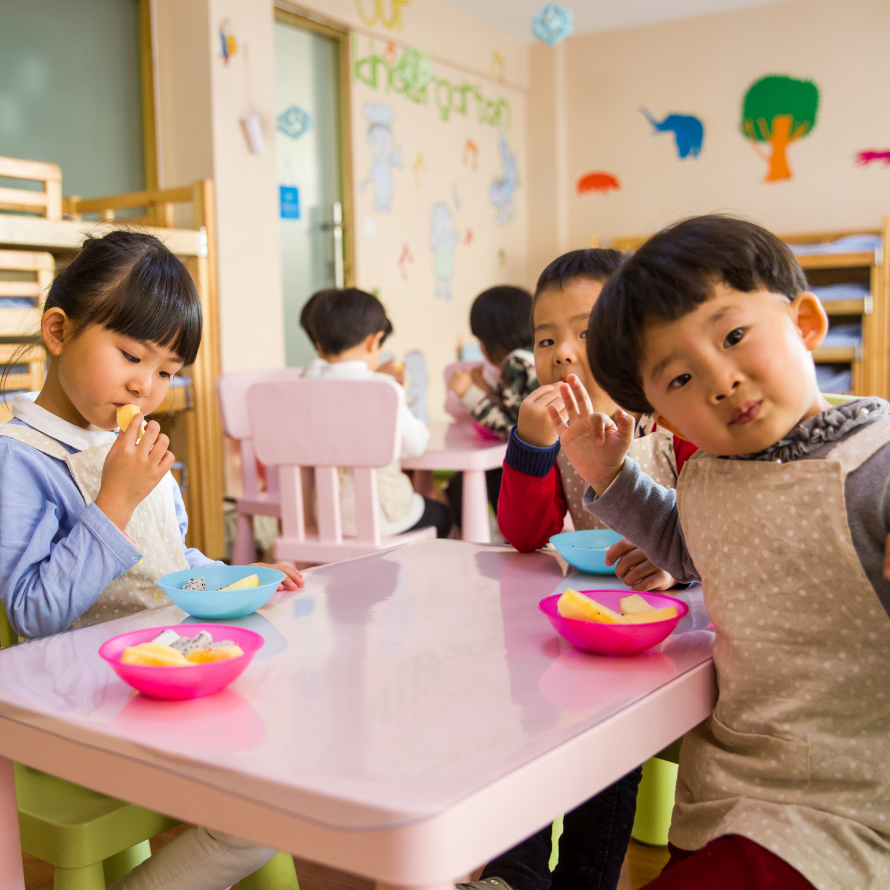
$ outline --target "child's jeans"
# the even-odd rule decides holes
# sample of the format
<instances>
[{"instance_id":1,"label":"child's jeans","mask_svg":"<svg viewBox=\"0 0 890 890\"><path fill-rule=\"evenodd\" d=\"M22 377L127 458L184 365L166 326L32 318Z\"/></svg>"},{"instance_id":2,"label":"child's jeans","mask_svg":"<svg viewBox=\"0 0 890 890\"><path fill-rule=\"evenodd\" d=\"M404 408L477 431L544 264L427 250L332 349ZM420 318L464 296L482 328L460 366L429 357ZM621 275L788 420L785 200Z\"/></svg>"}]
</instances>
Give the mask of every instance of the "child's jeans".
<instances>
[{"instance_id":1,"label":"child's jeans","mask_svg":"<svg viewBox=\"0 0 890 890\"><path fill-rule=\"evenodd\" d=\"M276 855L276 851L244 841L220 832L199 827L190 829L110 886L107 890L225 890L263 866Z\"/></svg>"},{"instance_id":2,"label":"child's jeans","mask_svg":"<svg viewBox=\"0 0 890 890\"><path fill-rule=\"evenodd\" d=\"M564 828L559 843L559 862L552 874L549 869L552 846L552 825L547 827L489 863L482 872L482 878L500 877L516 890L613 890L617 887L635 816L637 790L642 774L641 768L637 768L619 781L564 816Z\"/></svg>"}]
</instances>

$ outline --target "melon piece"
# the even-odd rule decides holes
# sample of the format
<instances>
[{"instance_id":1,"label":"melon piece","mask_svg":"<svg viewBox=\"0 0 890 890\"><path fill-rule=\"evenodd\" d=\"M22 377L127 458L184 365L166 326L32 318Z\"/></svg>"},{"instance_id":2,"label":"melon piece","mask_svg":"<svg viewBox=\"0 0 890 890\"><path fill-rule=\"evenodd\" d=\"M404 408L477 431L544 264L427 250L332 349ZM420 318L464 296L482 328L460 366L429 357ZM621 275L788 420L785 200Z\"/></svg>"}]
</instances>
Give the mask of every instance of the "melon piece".
<instances>
[{"instance_id":1,"label":"melon piece","mask_svg":"<svg viewBox=\"0 0 890 890\"><path fill-rule=\"evenodd\" d=\"M257 574L253 574L221 589L222 590L234 590L258 587L260 586L259 579Z\"/></svg>"},{"instance_id":2,"label":"melon piece","mask_svg":"<svg viewBox=\"0 0 890 890\"><path fill-rule=\"evenodd\" d=\"M641 624L650 623L677 618L677 608L672 605L658 609L652 608L647 611L623 616L627 624Z\"/></svg>"},{"instance_id":3,"label":"melon piece","mask_svg":"<svg viewBox=\"0 0 890 890\"><path fill-rule=\"evenodd\" d=\"M190 662L178 651L166 645L148 642L125 648L120 659L122 663L143 666L190 666Z\"/></svg>"},{"instance_id":4,"label":"melon piece","mask_svg":"<svg viewBox=\"0 0 890 890\"><path fill-rule=\"evenodd\" d=\"M628 624L626 617L588 597L572 589L567 589L560 597L557 603L557 609L560 616L564 618L608 624Z\"/></svg>"},{"instance_id":5,"label":"melon piece","mask_svg":"<svg viewBox=\"0 0 890 890\"><path fill-rule=\"evenodd\" d=\"M117 409L116 416L117 422L121 432L125 432L133 418L137 415L141 413L141 409L137 405L129 404L121 407Z\"/></svg>"},{"instance_id":6,"label":"melon piece","mask_svg":"<svg viewBox=\"0 0 890 890\"><path fill-rule=\"evenodd\" d=\"M242 648L234 644L227 647L216 647L196 650L190 653L187 657L189 662L196 664L202 664L226 660L244 655Z\"/></svg>"},{"instance_id":7,"label":"melon piece","mask_svg":"<svg viewBox=\"0 0 890 890\"><path fill-rule=\"evenodd\" d=\"M654 607L647 602L643 597L638 594L634 594L627 597L621 598L620 603L621 611L622 615L627 615L640 613L654 610Z\"/></svg>"}]
</instances>

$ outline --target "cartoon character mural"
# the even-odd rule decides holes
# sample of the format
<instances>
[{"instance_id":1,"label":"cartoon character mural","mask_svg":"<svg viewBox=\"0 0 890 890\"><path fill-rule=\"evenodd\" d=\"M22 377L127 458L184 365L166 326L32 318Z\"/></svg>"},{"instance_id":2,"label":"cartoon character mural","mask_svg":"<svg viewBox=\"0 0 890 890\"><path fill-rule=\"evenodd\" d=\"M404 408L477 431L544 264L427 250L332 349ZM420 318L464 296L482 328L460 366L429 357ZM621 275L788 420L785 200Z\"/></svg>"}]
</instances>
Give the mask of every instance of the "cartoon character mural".
<instances>
[{"instance_id":1,"label":"cartoon character mural","mask_svg":"<svg viewBox=\"0 0 890 890\"><path fill-rule=\"evenodd\" d=\"M422 421L429 421L430 417L427 402L428 379L425 358L422 352L415 350L407 352L404 358L404 368L408 378L406 397L407 404L412 413Z\"/></svg>"},{"instance_id":2,"label":"cartoon character mural","mask_svg":"<svg viewBox=\"0 0 890 890\"><path fill-rule=\"evenodd\" d=\"M489 194L490 202L497 210L495 222L501 226L513 218L515 214L514 199L514 193L519 184L518 169L515 154L511 152L503 132L499 137L499 151L502 168L502 176L494 178L491 184Z\"/></svg>"},{"instance_id":3,"label":"cartoon character mural","mask_svg":"<svg viewBox=\"0 0 890 890\"><path fill-rule=\"evenodd\" d=\"M363 107L363 115L369 123L367 139L374 160L365 179L359 184L362 193L370 183L374 192L374 210L388 212L392 209L391 202L394 192L394 178L392 172L392 167L403 168L402 149L394 147L394 138L391 127L395 114L391 107L380 103L366 103Z\"/></svg>"},{"instance_id":4,"label":"cartoon character mural","mask_svg":"<svg viewBox=\"0 0 890 890\"><path fill-rule=\"evenodd\" d=\"M454 271L454 262L453 257L455 246L459 243L461 236L454 228L454 221L450 208L443 202L438 202L433 205L431 217L430 247L434 254L433 264L435 281L435 295L449 300L452 298L451 281Z\"/></svg>"},{"instance_id":5,"label":"cartoon character mural","mask_svg":"<svg viewBox=\"0 0 890 890\"><path fill-rule=\"evenodd\" d=\"M640 111L654 128L656 132L673 132L679 158L697 157L702 149L704 134L704 127L700 118L690 115L672 113L659 122L645 107L640 107Z\"/></svg>"},{"instance_id":6,"label":"cartoon character mural","mask_svg":"<svg viewBox=\"0 0 890 890\"><path fill-rule=\"evenodd\" d=\"M597 192L606 194L611 190L618 190L621 186L616 176L610 173L602 171L592 171L579 178L576 185L577 194L580 195L590 192Z\"/></svg>"},{"instance_id":7,"label":"cartoon character mural","mask_svg":"<svg viewBox=\"0 0 890 890\"><path fill-rule=\"evenodd\" d=\"M809 135L815 127L819 103L819 90L814 82L783 75L769 75L758 80L749 88L744 97L740 128L756 152L770 166L764 181L768 182L791 179L792 175L787 159L787 147L792 143ZM761 148L761 144L768 144L770 148L768 153Z\"/></svg>"}]
</instances>

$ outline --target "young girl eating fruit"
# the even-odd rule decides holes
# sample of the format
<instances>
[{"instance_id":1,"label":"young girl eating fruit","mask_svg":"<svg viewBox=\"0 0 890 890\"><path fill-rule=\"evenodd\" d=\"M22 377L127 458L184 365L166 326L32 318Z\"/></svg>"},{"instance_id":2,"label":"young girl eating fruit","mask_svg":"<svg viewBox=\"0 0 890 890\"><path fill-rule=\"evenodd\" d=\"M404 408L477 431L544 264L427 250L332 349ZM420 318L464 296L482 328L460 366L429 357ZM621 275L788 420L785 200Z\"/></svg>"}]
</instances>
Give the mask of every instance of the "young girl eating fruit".
<instances>
[{"instance_id":1,"label":"young girl eating fruit","mask_svg":"<svg viewBox=\"0 0 890 890\"><path fill-rule=\"evenodd\" d=\"M140 435L143 417L157 410L178 370L195 360L202 333L201 304L185 266L155 237L115 230L102 238L88 238L77 256L51 285L41 320L41 337L49 356L45 385L34 401L21 396L13 405L14 420L0 426L0 600L13 627L22 637L36 638L170 604L154 581L172 571L219 564L184 543L188 520L180 491L170 471L174 458L157 423L151 420ZM265 864L276 852L203 828L193 828L114 884L114 890L223 890ZM288 590L302 586L302 577L293 567L282 565ZM128 427L118 435L117 411L129 404L139 409L121 413Z\"/></svg>"},{"instance_id":2,"label":"young girl eating fruit","mask_svg":"<svg viewBox=\"0 0 890 890\"><path fill-rule=\"evenodd\" d=\"M764 887L829 890L890 887L890 616L890 583L885 558L890 528L890 405L878 398L859 398L834 408L819 394L812 354L826 336L827 317L791 252L779 239L754 224L726 217L708 216L683 221L653 237L608 280L591 317L587 350L594 378L614 400L632 411L654 412L658 421L701 448L680 474L676 492L656 484L627 454L633 436L633 419L621 410L612 418L595 411L580 379L571 376L558 389L563 404L550 408L564 450L590 487L584 499L590 512L639 543L656 563L681 580L700 580L716 636L713 654L720 694L712 716L684 738L671 832L672 859L651 890Z\"/></svg>"}]
</instances>

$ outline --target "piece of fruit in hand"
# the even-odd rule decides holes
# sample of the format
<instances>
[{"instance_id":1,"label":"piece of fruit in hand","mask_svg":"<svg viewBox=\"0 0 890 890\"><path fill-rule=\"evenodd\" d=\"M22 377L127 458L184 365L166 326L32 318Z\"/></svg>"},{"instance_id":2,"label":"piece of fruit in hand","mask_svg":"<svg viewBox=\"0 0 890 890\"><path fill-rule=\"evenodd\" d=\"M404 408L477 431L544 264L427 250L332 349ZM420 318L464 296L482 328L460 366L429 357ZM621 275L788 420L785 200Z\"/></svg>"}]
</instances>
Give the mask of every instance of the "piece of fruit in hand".
<instances>
[{"instance_id":1,"label":"piece of fruit in hand","mask_svg":"<svg viewBox=\"0 0 890 890\"><path fill-rule=\"evenodd\" d=\"M117 422L121 432L125 432L133 418L142 412L138 405L128 404L117 409L116 416Z\"/></svg>"},{"instance_id":2,"label":"piece of fruit in hand","mask_svg":"<svg viewBox=\"0 0 890 890\"><path fill-rule=\"evenodd\" d=\"M260 586L258 574L253 574L232 584L220 589L223 590L233 590L251 588Z\"/></svg>"}]
</instances>

